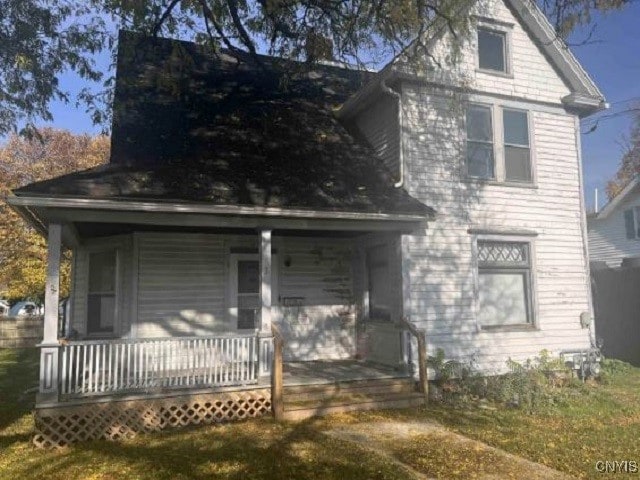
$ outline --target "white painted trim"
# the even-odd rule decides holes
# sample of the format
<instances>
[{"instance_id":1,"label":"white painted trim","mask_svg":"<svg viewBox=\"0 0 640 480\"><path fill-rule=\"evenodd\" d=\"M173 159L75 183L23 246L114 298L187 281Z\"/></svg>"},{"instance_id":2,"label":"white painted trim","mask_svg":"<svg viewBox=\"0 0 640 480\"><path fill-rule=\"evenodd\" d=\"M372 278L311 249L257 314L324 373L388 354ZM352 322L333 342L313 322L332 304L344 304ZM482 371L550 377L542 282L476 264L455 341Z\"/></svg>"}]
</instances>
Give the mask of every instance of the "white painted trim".
<instances>
[{"instance_id":1,"label":"white painted trim","mask_svg":"<svg viewBox=\"0 0 640 480\"><path fill-rule=\"evenodd\" d=\"M127 201L122 201L95 199L24 196L11 195L7 199L9 205L51 208L86 209L164 213L186 213L274 217L341 220L424 221L426 216L418 215L392 214L357 212L340 212L277 208L273 207L250 207L186 203Z\"/></svg>"},{"instance_id":2,"label":"white painted trim","mask_svg":"<svg viewBox=\"0 0 640 480\"><path fill-rule=\"evenodd\" d=\"M271 333L272 314L271 310L272 302L272 286L273 282L272 271L272 230L262 230L260 233L260 242L259 246L260 258L259 264L260 274L260 299L261 303L260 326L261 333Z\"/></svg>"},{"instance_id":3,"label":"white painted trim","mask_svg":"<svg viewBox=\"0 0 640 480\"><path fill-rule=\"evenodd\" d=\"M246 330L237 330L237 284L238 280L237 263L240 260L254 260L260 262L260 253L230 253L229 248L226 252L228 261L226 262L228 271L227 279L226 292L227 316L229 328L235 331L246 332ZM273 253L272 258L271 302L273 311L273 303L277 302L279 291L279 270L278 266L281 255ZM256 331L260 330L260 326L256 326Z\"/></svg>"},{"instance_id":4,"label":"white painted trim","mask_svg":"<svg viewBox=\"0 0 640 480\"><path fill-rule=\"evenodd\" d=\"M513 24L509 24L504 22L500 22L493 19L482 17L477 17L477 22L475 32L476 48L475 63L476 71L483 74L502 77L513 78L512 43L512 36ZM479 62L480 53L479 44L479 29L504 35L504 53L505 71L500 71L481 68Z\"/></svg>"},{"instance_id":5,"label":"white painted trim","mask_svg":"<svg viewBox=\"0 0 640 480\"><path fill-rule=\"evenodd\" d=\"M611 214L617 207L621 203L625 200L628 195L632 193L636 186L640 185L640 175L638 175L628 183L623 190L604 206L597 214L594 218L597 219L601 219L605 218ZM580 130L578 129L577 133L578 143L580 138ZM579 149L578 153L581 158L581 152ZM580 161L580 169L582 167ZM581 148L579 144L577 146Z\"/></svg>"},{"instance_id":6,"label":"white painted trim","mask_svg":"<svg viewBox=\"0 0 640 480\"><path fill-rule=\"evenodd\" d=\"M129 336L132 338L138 338L139 322L139 272L140 238L140 232L133 232L132 237L132 246L131 259L132 263L131 267L132 283L131 302L129 332Z\"/></svg>"},{"instance_id":7,"label":"white painted trim","mask_svg":"<svg viewBox=\"0 0 640 480\"><path fill-rule=\"evenodd\" d=\"M107 237L96 239L84 245L83 252L86 257L84 264L85 271L84 275L87 283L86 288L86 294L84 298L84 312L85 316L83 320L84 330L81 334L87 338L120 337L122 333L122 318L124 313L122 303L123 299L124 265L123 259L129 235L122 236ZM102 332L88 333L88 321L89 311L88 307L90 266L90 254L102 252L114 250L116 254L116 269L115 312L113 333ZM131 322L138 320L132 318Z\"/></svg>"},{"instance_id":8,"label":"white painted trim","mask_svg":"<svg viewBox=\"0 0 640 480\"><path fill-rule=\"evenodd\" d=\"M590 263L588 243L588 237L586 209L584 195L584 182L582 160L581 133L580 126L580 122L577 117L575 120L575 138L579 179L580 218L583 252L585 264L585 279L586 289L588 296L587 302L588 304L589 314L592 319L592 324L595 323L595 311L593 303L593 295L591 285ZM591 344L596 345L595 325L591 325L589 336ZM636 183L640 180L640 176L637 176L632 183Z\"/></svg>"},{"instance_id":9,"label":"white painted trim","mask_svg":"<svg viewBox=\"0 0 640 480\"><path fill-rule=\"evenodd\" d=\"M58 314L60 279L60 268L62 248L62 225L53 223L48 225L47 271L45 290L43 344L53 344L57 343L58 335Z\"/></svg>"}]
</instances>

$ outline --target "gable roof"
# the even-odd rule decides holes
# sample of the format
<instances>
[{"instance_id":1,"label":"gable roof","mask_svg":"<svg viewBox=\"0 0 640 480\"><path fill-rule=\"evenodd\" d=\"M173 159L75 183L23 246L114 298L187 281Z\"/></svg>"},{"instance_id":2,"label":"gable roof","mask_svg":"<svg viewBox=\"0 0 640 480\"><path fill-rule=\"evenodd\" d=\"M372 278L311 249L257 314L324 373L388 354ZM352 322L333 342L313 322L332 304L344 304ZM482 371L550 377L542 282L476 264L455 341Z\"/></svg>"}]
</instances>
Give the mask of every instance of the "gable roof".
<instances>
[{"instance_id":1,"label":"gable roof","mask_svg":"<svg viewBox=\"0 0 640 480\"><path fill-rule=\"evenodd\" d=\"M628 183L621 192L612 199L597 213L590 216L590 219L603 219L610 215L617 207L633 194L640 192L640 175L638 175Z\"/></svg>"},{"instance_id":2,"label":"gable roof","mask_svg":"<svg viewBox=\"0 0 640 480\"><path fill-rule=\"evenodd\" d=\"M577 109L584 115L591 114L608 107L604 96L595 83L578 61L564 41L558 36L547 18L535 2L526 0L502 0L529 33L548 60L567 85L571 92L568 96L561 99L566 106ZM383 69L343 105L339 113L340 118L348 118L358 111L362 106L368 102L370 97L378 92L380 82L392 81L403 78L419 80L418 76L409 74L403 69L398 67L401 57L416 47L417 41L408 46L388 63ZM437 21L426 34L425 42L433 42L439 38L449 29L445 21ZM459 15L468 14L469 4L464 4L461 8Z\"/></svg>"},{"instance_id":3,"label":"gable roof","mask_svg":"<svg viewBox=\"0 0 640 480\"><path fill-rule=\"evenodd\" d=\"M107 200L139 200L205 202L213 205L419 215L430 216L433 210L412 197L403 189L393 188L394 181L367 143L348 130L335 118L334 108L360 87L369 73L320 64L310 71L293 62L262 56L258 65L247 53L222 51L217 55L193 43L159 38L151 38L121 31L119 48L110 164L37 183L15 190L17 196L77 197Z\"/></svg>"}]
</instances>

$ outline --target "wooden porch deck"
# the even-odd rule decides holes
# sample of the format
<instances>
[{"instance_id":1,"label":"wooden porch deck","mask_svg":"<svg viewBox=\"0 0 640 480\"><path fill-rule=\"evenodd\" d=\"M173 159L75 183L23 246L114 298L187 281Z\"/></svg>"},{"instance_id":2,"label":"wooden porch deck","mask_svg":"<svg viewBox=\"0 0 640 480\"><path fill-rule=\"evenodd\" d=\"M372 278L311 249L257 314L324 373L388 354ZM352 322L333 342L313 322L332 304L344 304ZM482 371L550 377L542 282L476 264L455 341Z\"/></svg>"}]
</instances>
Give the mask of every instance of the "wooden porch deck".
<instances>
[{"instance_id":1,"label":"wooden porch deck","mask_svg":"<svg viewBox=\"0 0 640 480\"><path fill-rule=\"evenodd\" d=\"M384 365L353 359L346 360L326 360L295 362L283 362L283 382L285 387L292 386L332 384L344 382L406 378L411 375L407 372Z\"/></svg>"}]
</instances>

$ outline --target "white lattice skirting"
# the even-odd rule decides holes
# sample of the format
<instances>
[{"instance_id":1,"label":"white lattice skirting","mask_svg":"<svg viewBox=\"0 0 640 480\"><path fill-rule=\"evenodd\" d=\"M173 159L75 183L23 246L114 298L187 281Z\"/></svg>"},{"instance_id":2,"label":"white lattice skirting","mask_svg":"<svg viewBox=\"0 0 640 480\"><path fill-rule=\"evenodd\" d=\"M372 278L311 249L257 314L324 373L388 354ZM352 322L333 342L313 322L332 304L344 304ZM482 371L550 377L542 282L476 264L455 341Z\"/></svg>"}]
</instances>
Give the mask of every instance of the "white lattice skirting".
<instances>
[{"instance_id":1,"label":"white lattice skirting","mask_svg":"<svg viewBox=\"0 0 640 480\"><path fill-rule=\"evenodd\" d=\"M210 424L262 416L271 412L271 396L269 388L243 391L194 395L166 398L107 402L37 409L35 413L35 433L33 441L36 446L44 448L59 447L82 441L100 439L115 440L132 437L138 433L159 431L167 428L201 424Z\"/></svg>"}]
</instances>

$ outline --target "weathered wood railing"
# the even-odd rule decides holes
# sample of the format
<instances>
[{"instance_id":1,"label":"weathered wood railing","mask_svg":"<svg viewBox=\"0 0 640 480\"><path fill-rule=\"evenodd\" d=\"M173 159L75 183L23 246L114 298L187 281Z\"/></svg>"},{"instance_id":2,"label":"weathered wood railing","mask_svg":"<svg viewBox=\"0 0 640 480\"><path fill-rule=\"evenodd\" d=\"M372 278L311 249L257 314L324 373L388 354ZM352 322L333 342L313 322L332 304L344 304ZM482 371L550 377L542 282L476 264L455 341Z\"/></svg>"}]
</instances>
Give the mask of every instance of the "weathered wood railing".
<instances>
[{"instance_id":1,"label":"weathered wood railing","mask_svg":"<svg viewBox=\"0 0 640 480\"><path fill-rule=\"evenodd\" d=\"M275 419L278 420L282 418L284 413L283 392L283 352L284 340L278 328L274 325L272 325L273 343L273 361L271 375L272 410Z\"/></svg>"},{"instance_id":2,"label":"weathered wood railing","mask_svg":"<svg viewBox=\"0 0 640 480\"><path fill-rule=\"evenodd\" d=\"M102 395L131 391L146 391L169 388L188 388L245 385L258 383L259 367L258 348L261 340L253 334L232 334L207 337L190 337L151 339L128 339L76 341L63 344L60 353L60 393L64 396Z\"/></svg>"},{"instance_id":3,"label":"weathered wood railing","mask_svg":"<svg viewBox=\"0 0 640 480\"><path fill-rule=\"evenodd\" d=\"M411 335L415 337L417 341L418 357L419 383L419 391L424 394L426 400L428 401L428 380L427 363L426 340L426 332L415 327L416 326L404 317L400 321L400 325L405 328Z\"/></svg>"}]
</instances>

